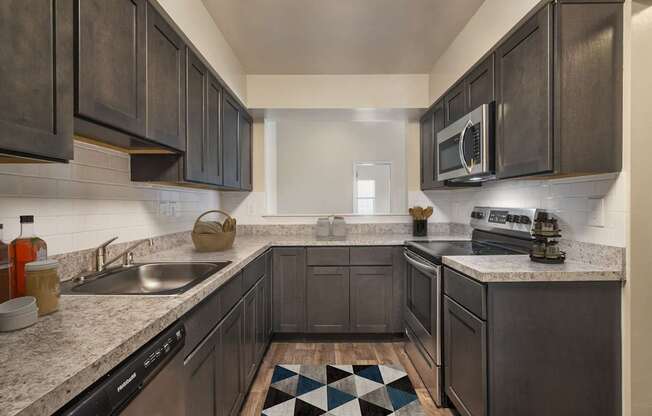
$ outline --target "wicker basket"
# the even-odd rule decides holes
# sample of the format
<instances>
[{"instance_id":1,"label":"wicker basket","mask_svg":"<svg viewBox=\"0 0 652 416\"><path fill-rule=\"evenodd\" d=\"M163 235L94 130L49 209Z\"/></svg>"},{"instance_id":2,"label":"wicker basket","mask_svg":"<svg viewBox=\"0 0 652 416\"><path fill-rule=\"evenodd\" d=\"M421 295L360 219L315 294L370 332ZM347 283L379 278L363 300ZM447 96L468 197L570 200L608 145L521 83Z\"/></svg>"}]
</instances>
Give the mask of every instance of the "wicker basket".
<instances>
[{"instance_id":1,"label":"wicker basket","mask_svg":"<svg viewBox=\"0 0 652 416\"><path fill-rule=\"evenodd\" d=\"M191 235L196 251L203 252L207 252L222 251L230 249L233 245L236 234L236 220L224 211L218 210L210 210L200 215L195 222ZM216 222L200 221L202 217L211 213L220 213L226 217L223 223Z\"/></svg>"}]
</instances>

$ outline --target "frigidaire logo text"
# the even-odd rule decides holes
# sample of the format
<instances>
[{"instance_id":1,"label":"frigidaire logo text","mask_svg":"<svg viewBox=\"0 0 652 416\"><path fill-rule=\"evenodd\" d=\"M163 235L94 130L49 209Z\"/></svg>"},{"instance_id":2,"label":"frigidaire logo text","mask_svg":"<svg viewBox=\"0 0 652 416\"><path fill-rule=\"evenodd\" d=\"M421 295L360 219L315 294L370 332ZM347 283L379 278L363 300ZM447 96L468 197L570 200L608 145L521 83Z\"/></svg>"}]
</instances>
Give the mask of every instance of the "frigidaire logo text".
<instances>
[{"instance_id":1,"label":"frigidaire logo text","mask_svg":"<svg viewBox=\"0 0 652 416\"><path fill-rule=\"evenodd\" d=\"M125 388L128 384L136 378L136 374L135 371L132 375L120 384L117 389L117 392L119 392Z\"/></svg>"}]
</instances>

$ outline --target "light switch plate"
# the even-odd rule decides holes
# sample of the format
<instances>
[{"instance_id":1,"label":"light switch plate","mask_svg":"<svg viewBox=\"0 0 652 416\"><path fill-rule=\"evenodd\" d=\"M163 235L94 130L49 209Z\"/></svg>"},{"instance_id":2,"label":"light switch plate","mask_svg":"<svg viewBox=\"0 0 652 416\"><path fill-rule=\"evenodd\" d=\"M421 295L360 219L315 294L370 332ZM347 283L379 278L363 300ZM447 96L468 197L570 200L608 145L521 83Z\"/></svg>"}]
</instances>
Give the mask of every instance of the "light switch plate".
<instances>
[{"instance_id":1,"label":"light switch plate","mask_svg":"<svg viewBox=\"0 0 652 416\"><path fill-rule=\"evenodd\" d=\"M604 227L604 198L600 197L590 197L588 200L588 212L587 225L595 227Z\"/></svg>"}]
</instances>

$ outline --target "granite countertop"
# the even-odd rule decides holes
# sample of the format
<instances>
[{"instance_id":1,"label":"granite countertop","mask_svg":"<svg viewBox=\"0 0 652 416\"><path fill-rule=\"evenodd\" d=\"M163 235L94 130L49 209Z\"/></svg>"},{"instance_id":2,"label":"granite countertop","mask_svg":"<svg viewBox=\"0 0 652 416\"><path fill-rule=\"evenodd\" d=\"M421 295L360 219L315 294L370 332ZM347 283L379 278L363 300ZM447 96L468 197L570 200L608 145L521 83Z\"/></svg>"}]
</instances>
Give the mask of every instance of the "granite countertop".
<instances>
[{"instance_id":1,"label":"granite countertop","mask_svg":"<svg viewBox=\"0 0 652 416\"><path fill-rule=\"evenodd\" d=\"M243 267L272 246L360 246L371 245L386 246L401 245L407 240L418 240L410 235L377 234L373 235L352 235L340 241L320 240L308 235L286 236L239 236L231 250L217 253L196 253L191 245L184 245L142 258L136 258L136 262L151 261L231 261L232 263L201 283L182 294L163 296L124 296L62 295L58 312L42 318L33 327L10 333L0 333L0 360L3 364L0 374L0 416L27 415L49 415L68 402L164 329L169 326L240 271ZM445 257L443 262L481 281L583 280L620 280L620 274L615 271L572 262L559 266L532 264L526 256L465 256ZM422 238L428 240L468 239L468 236L441 235Z\"/></svg>"},{"instance_id":2,"label":"granite countertop","mask_svg":"<svg viewBox=\"0 0 652 416\"><path fill-rule=\"evenodd\" d=\"M616 267L612 268L567 260L564 264L545 264L532 262L528 255L488 255L486 256L457 256L443 257L443 264L459 271L481 282L488 283L511 282L578 281L621 281L623 277L623 271Z\"/></svg>"}]
</instances>

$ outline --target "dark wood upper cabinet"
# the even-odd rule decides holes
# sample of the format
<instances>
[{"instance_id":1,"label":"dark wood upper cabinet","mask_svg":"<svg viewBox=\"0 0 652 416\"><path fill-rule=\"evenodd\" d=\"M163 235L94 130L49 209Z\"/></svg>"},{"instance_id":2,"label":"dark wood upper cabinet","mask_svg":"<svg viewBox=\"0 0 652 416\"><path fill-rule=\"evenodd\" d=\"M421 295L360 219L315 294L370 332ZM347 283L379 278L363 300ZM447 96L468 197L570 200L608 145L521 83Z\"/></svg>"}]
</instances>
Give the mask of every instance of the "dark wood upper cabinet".
<instances>
[{"instance_id":1,"label":"dark wood upper cabinet","mask_svg":"<svg viewBox=\"0 0 652 416\"><path fill-rule=\"evenodd\" d=\"M157 142L181 151L186 150L185 81L185 70L186 66L185 51L185 44L181 38L160 15L150 3L147 10L147 138Z\"/></svg>"},{"instance_id":2,"label":"dark wood upper cabinet","mask_svg":"<svg viewBox=\"0 0 652 416\"><path fill-rule=\"evenodd\" d=\"M73 0L28 1L22 0L3 0L0 4L0 42L2 49L0 56L0 153L39 159L64 161L73 159Z\"/></svg>"},{"instance_id":3,"label":"dark wood upper cabinet","mask_svg":"<svg viewBox=\"0 0 652 416\"><path fill-rule=\"evenodd\" d=\"M211 74L208 79L207 89L206 120L207 124L206 139L206 147L205 162L206 166L205 175L205 181L210 184L222 185L223 181L222 150L222 140L220 128L221 107L222 103L222 93L223 89L215 77Z\"/></svg>"},{"instance_id":4,"label":"dark wood upper cabinet","mask_svg":"<svg viewBox=\"0 0 652 416\"><path fill-rule=\"evenodd\" d=\"M76 67L77 90L76 95L76 115L144 138L146 134L146 17L147 0L77 0Z\"/></svg>"},{"instance_id":5,"label":"dark wood upper cabinet","mask_svg":"<svg viewBox=\"0 0 652 416\"><path fill-rule=\"evenodd\" d=\"M554 64L555 91L554 100L555 172L560 174L575 173L589 174L620 171L622 167L622 146L623 140L622 103L623 81L622 77L623 37L623 4L617 2L589 4L563 2L555 5Z\"/></svg>"},{"instance_id":6,"label":"dark wood upper cabinet","mask_svg":"<svg viewBox=\"0 0 652 416\"><path fill-rule=\"evenodd\" d=\"M205 158L206 150L206 99L207 85L209 73L208 70L195 54L188 47L187 51L186 102L186 142L185 165L185 179L188 181L205 182L206 178L206 162Z\"/></svg>"},{"instance_id":7,"label":"dark wood upper cabinet","mask_svg":"<svg viewBox=\"0 0 652 416\"><path fill-rule=\"evenodd\" d=\"M223 182L224 186L234 188L240 188L241 181L240 160L239 140L240 114L239 106L231 96L227 94L223 94L222 107L222 134L223 156L223 166L224 178Z\"/></svg>"},{"instance_id":8,"label":"dark wood upper cabinet","mask_svg":"<svg viewBox=\"0 0 652 416\"><path fill-rule=\"evenodd\" d=\"M494 62L494 55L493 53L474 68L465 78L465 82L467 106L469 112L484 104L489 104L495 100L495 85Z\"/></svg>"},{"instance_id":9,"label":"dark wood upper cabinet","mask_svg":"<svg viewBox=\"0 0 652 416\"><path fill-rule=\"evenodd\" d=\"M496 164L498 178L505 178L554 172L552 121L552 71L553 67L552 50L552 5L548 4L501 44L496 53L497 93Z\"/></svg>"},{"instance_id":10,"label":"dark wood upper cabinet","mask_svg":"<svg viewBox=\"0 0 652 416\"><path fill-rule=\"evenodd\" d=\"M447 126L465 115L468 111L466 93L466 87L465 82L461 81L449 90L444 97L445 125Z\"/></svg>"},{"instance_id":11,"label":"dark wood upper cabinet","mask_svg":"<svg viewBox=\"0 0 652 416\"><path fill-rule=\"evenodd\" d=\"M240 164L241 178L240 189L251 191L253 187L252 180L252 120L248 118L245 114L241 114L240 119L239 130Z\"/></svg>"},{"instance_id":12,"label":"dark wood upper cabinet","mask_svg":"<svg viewBox=\"0 0 652 416\"><path fill-rule=\"evenodd\" d=\"M445 187L445 182L437 180L437 167L438 163L437 156L437 143L436 134L445 127L445 120L444 101L440 99L431 109L427 114L422 117L421 122L420 156L421 158L421 190L427 190L440 189Z\"/></svg>"}]
</instances>

